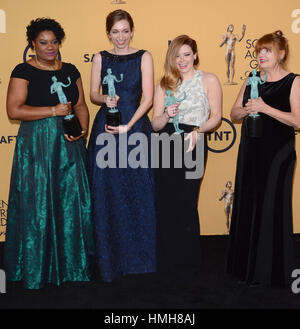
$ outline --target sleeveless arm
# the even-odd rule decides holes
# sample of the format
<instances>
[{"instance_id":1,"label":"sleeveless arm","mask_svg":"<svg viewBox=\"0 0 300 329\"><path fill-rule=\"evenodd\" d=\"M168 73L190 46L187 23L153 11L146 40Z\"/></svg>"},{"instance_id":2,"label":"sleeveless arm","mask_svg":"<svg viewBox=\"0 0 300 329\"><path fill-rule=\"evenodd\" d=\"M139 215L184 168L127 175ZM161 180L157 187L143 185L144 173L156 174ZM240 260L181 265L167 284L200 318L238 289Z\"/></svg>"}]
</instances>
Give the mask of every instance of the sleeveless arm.
<instances>
[{"instance_id":1,"label":"sleeveless arm","mask_svg":"<svg viewBox=\"0 0 300 329\"><path fill-rule=\"evenodd\" d=\"M154 72L152 55L148 52L145 52L142 56L141 66L142 78L142 83L143 99L140 105L133 116L128 123L129 129L149 110L152 105L153 101L154 85Z\"/></svg>"},{"instance_id":2,"label":"sleeveless arm","mask_svg":"<svg viewBox=\"0 0 300 329\"><path fill-rule=\"evenodd\" d=\"M218 79L214 74L210 73L205 73L203 76L203 83L204 87L207 91L207 96L210 107L210 116L208 120L199 128L199 132L203 133L211 130L217 126L221 122L222 116L222 89L220 83Z\"/></svg>"},{"instance_id":3,"label":"sleeveless arm","mask_svg":"<svg viewBox=\"0 0 300 329\"><path fill-rule=\"evenodd\" d=\"M168 122L170 118L168 114L169 113L164 110L165 108L165 101L164 103L165 96L164 92L160 85L158 84L156 88L154 99L154 103L153 110L152 119L151 123L154 131L158 131L162 129ZM175 109L175 104L174 107Z\"/></svg>"},{"instance_id":4,"label":"sleeveless arm","mask_svg":"<svg viewBox=\"0 0 300 329\"><path fill-rule=\"evenodd\" d=\"M257 99L250 99L246 105L246 110L247 114L260 112L265 114L287 125L295 128L300 129L300 76L296 76L292 84L290 95L290 102L291 112L281 111L268 105L263 101L261 97Z\"/></svg>"},{"instance_id":5,"label":"sleeveless arm","mask_svg":"<svg viewBox=\"0 0 300 329\"><path fill-rule=\"evenodd\" d=\"M32 106L26 105L26 103L28 92L28 85L30 78L30 73L26 68L26 64L19 64L12 72L8 87L6 104L7 112L8 117L12 120L16 120L29 121L42 119L51 117L53 114L51 106L42 106L44 107ZM67 105L59 104L63 106L56 106L56 115L67 115L69 110Z\"/></svg>"},{"instance_id":6,"label":"sleeveless arm","mask_svg":"<svg viewBox=\"0 0 300 329\"><path fill-rule=\"evenodd\" d=\"M111 127L105 131L115 134L120 133L124 133L130 130L139 119L149 110L152 105L153 99L153 87L154 82L153 81L154 77L153 62L151 54L149 52L145 52L142 56L141 65L142 81L142 85L143 99L139 106L136 110L134 114L127 124L116 127Z\"/></svg>"},{"instance_id":7,"label":"sleeveless arm","mask_svg":"<svg viewBox=\"0 0 300 329\"><path fill-rule=\"evenodd\" d=\"M97 105L101 105L107 101L108 95L104 95L100 93L101 87L101 78L102 62L102 58L100 53L97 53L94 57L92 65L91 73L90 90L90 99L93 104ZM103 84L107 83L104 78Z\"/></svg>"},{"instance_id":8,"label":"sleeveless arm","mask_svg":"<svg viewBox=\"0 0 300 329\"><path fill-rule=\"evenodd\" d=\"M246 110L243 106L243 98L246 87L248 84L248 78L243 84L240 90L236 100L231 110L230 117L232 121L239 121L243 119L247 114Z\"/></svg>"}]
</instances>

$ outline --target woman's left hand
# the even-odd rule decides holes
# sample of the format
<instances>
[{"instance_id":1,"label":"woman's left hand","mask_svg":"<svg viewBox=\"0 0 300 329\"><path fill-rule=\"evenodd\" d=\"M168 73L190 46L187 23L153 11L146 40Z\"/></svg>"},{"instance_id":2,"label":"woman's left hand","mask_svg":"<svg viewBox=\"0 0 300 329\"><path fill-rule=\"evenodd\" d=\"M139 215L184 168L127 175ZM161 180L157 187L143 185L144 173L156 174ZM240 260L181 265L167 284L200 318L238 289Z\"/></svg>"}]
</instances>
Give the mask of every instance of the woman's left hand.
<instances>
[{"instance_id":1,"label":"woman's left hand","mask_svg":"<svg viewBox=\"0 0 300 329\"><path fill-rule=\"evenodd\" d=\"M185 140L189 140L189 146L186 152L190 152L193 151L198 140L198 132L194 130L195 131L190 132L185 138Z\"/></svg>"},{"instance_id":2,"label":"woman's left hand","mask_svg":"<svg viewBox=\"0 0 300 329\"><path fill-rule=\"evenodd\" d=\"M245 106L245 111L246 109L247 114L252 114L260 112L265 112L266 104L262 99L260 96L258 99L248 99L248 101Z\"/></svg>"},{"instance_id":3,"label":"woman's left hand","mask_svg":"<svg viewBox=\"0 0 300 329\"><path fill-rule=\"evenodd\" d=\"M128 125L124 125L114 126L105 125L105 131L112 134L120 134L127 133L130 129Z\"/></svg>"},{"instance_id":4,"label":"woman's left hand","mask_svg":"<svg viewBox=\"0 0 300 329\"><path fill-rule=\"evenodd\" d=\"M65 139L70 142L74 142L85 136L87 132L86 130L82 130L81 132L82 134L76 137L70 136L66 134L64 134Z\"/></svg>"}]
</instances>

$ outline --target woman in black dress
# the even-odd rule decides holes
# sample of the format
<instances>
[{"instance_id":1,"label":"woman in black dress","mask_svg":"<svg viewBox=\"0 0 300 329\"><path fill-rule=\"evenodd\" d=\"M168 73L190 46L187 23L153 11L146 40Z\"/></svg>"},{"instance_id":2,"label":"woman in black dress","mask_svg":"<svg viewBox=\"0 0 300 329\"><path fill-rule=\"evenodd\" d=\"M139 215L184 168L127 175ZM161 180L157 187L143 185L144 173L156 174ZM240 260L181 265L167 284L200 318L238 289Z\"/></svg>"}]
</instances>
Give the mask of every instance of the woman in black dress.
<instances>
[{"instance_id":1,"label":"woman in black dress","mask_svg":"<svg viewBox=\"0 0 300 329\"><path fill-rule=\"evenodd\" d=\"M9 118L21 121L15 149L11 176L7 222L4 262L7 281L22 281L26 289L41 289L47 282L58 286L67 281L90 281L92 273L94 248L93 229L91 217L91 203L88 179L86 168L87 156L83 138L88 130L89 114L84 95L80 73L73 64L60 61L57 57L60 47L65 35L64 30L58 22L49 18L40 18L31 21L27 28L28 45L35 50L35 57L16 66L12 72L7 95L7 113ZM72 113L76 115L82 128L81 136L70 136L64 133L63 124L64 117Z\"/></svg>"},{"instance_id":2,"label":"woman in black dress","mask_svg":"<svg viewBox=\"0 0 300 329\"><path fill-rule=\"evenodd\" d=\"M275 286L284 286L288 284L293 267L292 187L295 160L294 127L300 128L300 78L295 74L288 72L285 67L289 52L288 42L280 30L275 32L265 35L256 42L256 51L259 64L261 81L266 74L266 82L258 86L259 95L258 99L250 99L250 86L245 82L231 111L232 120L243 120L237 164L235 187L235 196L233 204L232 220L230 232L230 242L227 271L240 279L251 285L261 284ZM246 137L246 120L247 114L259 113L263 122L262 136L258 138Z\"/></svg>"},{"instance_id":3,"label":"woman in black dress","mask_svg":"<svg viewBox=\"0 0 300 329\"><path fill-rule=\"evenodd\" d=\"M203 172L206 155L205 138L205 132L212 130L220 123L222 115L222 90L218 79L213 73L201 71L197 67L199 61L196 41L186 35L180 35L171 42L166 55L164 74L155 91L152 125L153 129L158 132L162 141L167 141L173 139L174 143L170 141L170 149L165 149L164 142L160 144L159 153L159 165L155 173L156 185L157 239L157 265L159 273L173 276L176 272L189 275L196 272L199 268L201 255L199 218L198 211L198 201L199 191L202 175L197 169L197 165L203 164ZM196 168L191 168L186 164L187 152L191 152ZM183 131L178 134L173 123L177 115L179 124L178 128ZM169 156L170 165L165 167L163 158ZM175 101L168 102L170 93ZM189 175L193 171L193 178ZM200 175L195 175L197 171Z\"/></svg>"}]
</instances>

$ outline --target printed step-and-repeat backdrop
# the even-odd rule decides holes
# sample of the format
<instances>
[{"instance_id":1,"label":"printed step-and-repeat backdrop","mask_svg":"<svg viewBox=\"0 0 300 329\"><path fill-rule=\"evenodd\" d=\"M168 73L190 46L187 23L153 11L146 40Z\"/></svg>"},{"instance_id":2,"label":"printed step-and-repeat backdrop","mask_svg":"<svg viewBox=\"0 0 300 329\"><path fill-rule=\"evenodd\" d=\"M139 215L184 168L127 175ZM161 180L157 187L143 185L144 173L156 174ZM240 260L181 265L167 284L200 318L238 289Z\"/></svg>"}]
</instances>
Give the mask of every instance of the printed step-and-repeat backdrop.
<instances>
[{"instance_id":1,"label":"printed step-and-repeat backdrop","mask_svg":"<svg viewBox=\"0 0 300 329\"><path fill-rule=\"evenodd\" d=\"M230 208L232 203L237 155L241 125L230 122L230 111L242 84L251 70L258 67L254 52L255 41L264 34L280 29L289 41L290 49L289 70L300 74L300 4L297 0L279 1L267 0L263 1L217 0L202 1L196 0L123 0L54 0L42 3L38 0L19 1L15 0L2 0L0 4L0 48L1 52L0 71L0 224L0 241L5 241L5 234L10 177L13 155L19 123L8 120L6 113L6 95L10 74L15 65L30 58L34 54L27 48L26 37L26 27L32 19L40 17L49 17L59 21L67 34L60 50L62 60L75 64L81 73L92 123L98 108L89 101L89 90L91 63L95 53L104 49L111 49L105 30L105 20L108 13L119 8L129 11L134 20L135 28L132 46L141 49L146 49L153 54L155 73L155 82L157 83L163 71L163 64L169 41L181 34L187 34L196 40L199 48L200 69L214 73L219 77L223 90L223 120L221 126L208 136L208 160L200 192L199 205L201 235L228 234L226 222L230 214ZM293 189L294 233L300 233L300 171L296 166ZM299 132L295 131L297 153L300 154Z\"/></svg>"}]
</instances>

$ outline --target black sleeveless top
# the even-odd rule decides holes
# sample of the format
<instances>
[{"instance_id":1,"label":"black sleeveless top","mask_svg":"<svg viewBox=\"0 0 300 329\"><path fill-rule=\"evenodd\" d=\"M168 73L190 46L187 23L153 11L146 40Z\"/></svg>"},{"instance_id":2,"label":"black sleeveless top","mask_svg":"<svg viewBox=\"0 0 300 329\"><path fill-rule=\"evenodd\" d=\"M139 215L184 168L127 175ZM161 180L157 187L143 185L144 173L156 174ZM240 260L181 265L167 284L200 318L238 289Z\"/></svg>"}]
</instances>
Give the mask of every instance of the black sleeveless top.
<instances>
[{"instance_id":1,"label":"black sleeveless top","mask_svg":"<svg viewBox=\"0 0 300 329\"><path fill-rule=\"evenodd\" d=\"M265 103L274 108L281 111L287 112L291 112L290 101L290 95L291 89L293 82L297 75L292 73L289 73L281 79L277 81L271 82L266 82L262 85L258 85L259 96L262 98ZM259 113L262 117L263 121L263 136L258 142L267 144L272 143L269 146L279 143L281 145L285 143L290 140L294 140L294 128L283 123L263 113ZM250 97L250 90L251 86L247 86L244 93L243 102L244 107ZM242 128L242 138L245 138L245 119ZM256 73L259 75L259 72Z\"/></svg>"}]
</instances>

